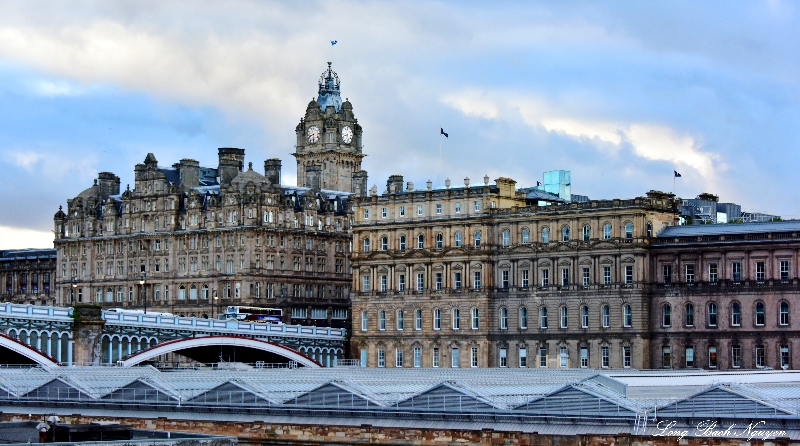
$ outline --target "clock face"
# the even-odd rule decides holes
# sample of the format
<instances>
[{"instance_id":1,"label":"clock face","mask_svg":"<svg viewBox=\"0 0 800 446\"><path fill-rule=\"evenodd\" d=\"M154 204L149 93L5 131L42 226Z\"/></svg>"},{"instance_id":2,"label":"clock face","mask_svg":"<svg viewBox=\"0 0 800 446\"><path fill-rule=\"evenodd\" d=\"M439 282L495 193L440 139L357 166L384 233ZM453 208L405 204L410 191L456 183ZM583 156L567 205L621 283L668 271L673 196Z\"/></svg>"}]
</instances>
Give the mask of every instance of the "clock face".
<instances>
[{"instance_id":1,"label":"clock face","mask_svg":"<svg viewBox=\"0 0 800 446\"><path fill-rule=\"evenodd\" d=\"M342 139L344 143L348 144L352 143L353 133L352 129L348 126L344 126L341 131L341 133Z\"/></svg>"},{"instance_id":2,"label":"clock face","mask_svg":"<svg viewBox=\"0 0 800 446\"><path fill-rule=\"evenodd\" d=\"M312 144L316 143L319 140L320 132L319 128L316 126L312 126L308 128L307 133L307 141Z\"/></svg>"}]
</instances>

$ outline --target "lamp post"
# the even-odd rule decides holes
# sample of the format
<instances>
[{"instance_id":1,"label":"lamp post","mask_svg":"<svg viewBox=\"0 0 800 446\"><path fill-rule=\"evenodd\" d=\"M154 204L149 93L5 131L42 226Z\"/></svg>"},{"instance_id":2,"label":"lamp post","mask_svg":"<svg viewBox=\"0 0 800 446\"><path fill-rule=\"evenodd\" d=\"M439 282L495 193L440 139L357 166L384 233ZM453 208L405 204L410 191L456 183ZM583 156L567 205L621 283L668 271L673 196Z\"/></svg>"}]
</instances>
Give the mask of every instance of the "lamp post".
<instances>
[{"instance_id":1,"label":"lamp post","mask_svg":"<svg viewBox=\"0 0 800 446\"><path fill-rule=\"evenodd\" d=\"M217 290L213 290L212 295L213 293L212 300L212 313L211 317L213 321L214 318L214 310L217 304L218 297L217 292Z\"/></svg>"},{"instance_id":2,"label":"lamp post","mask_svg":"<svg viewBox=\"0 0 800 446\"><path fill-rule=\"evenodd\" d=\"M73 276L71 279L71 288L72 286L71 295L71 300L70 304L75 302L75 292L77 288L77 277Z\"/></svg>"},{"instance_id":3,"label":"lamp post","mask_svg":"<svg viewBox=\"0 0 800 446\"><path fill-rule=\"evenodd\" d=\"M140 278L139 283L141 285L143 293L144 293L144 312L146 315L147 311L147 307L146 290L145 284L146 282L146 274L144 273L143 272Z\"/></svg>"}]
</instances>

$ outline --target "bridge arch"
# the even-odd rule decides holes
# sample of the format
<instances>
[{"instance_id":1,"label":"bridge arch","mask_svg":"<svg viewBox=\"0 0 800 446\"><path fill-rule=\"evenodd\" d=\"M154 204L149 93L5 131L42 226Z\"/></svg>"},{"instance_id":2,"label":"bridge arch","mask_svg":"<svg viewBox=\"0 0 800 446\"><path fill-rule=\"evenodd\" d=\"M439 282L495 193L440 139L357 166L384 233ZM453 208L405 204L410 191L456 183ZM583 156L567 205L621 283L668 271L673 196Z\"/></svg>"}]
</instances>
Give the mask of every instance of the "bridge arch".
<instances>
[{"instance_id":1,"label":"bridge arch","mask_svg":"<svg viewBox=\"0 0 800 446\"><path fill-rule=\"evenodd\" d=\"M288 360L296 362L300 365L311 368L321 368L321 364L297 351L287 347L267 341L251 338L232 336L205 336L175 340L162 343L156 346L133 354L119 361L119 364L126 367L135 365L167 353L178 352L185 350L212 347L231 347L256 350L281 357Z\"/></svg>"},{"instance_id":2,"label":"bridge arch","mask_svg":"<svg viewBox=\"0 0 800 446\"><path fill-rule=\"evenodd\" d=\"M58 362L48 356L25 344L9 336L0 333L0 351L7 350L12 353L9 355L1 355L4 357L8 357L11 362L9 363L20 363L21 361L16 358L26 359L35 364L53 366L59 366Z\"/></svg>"}]
</instances>

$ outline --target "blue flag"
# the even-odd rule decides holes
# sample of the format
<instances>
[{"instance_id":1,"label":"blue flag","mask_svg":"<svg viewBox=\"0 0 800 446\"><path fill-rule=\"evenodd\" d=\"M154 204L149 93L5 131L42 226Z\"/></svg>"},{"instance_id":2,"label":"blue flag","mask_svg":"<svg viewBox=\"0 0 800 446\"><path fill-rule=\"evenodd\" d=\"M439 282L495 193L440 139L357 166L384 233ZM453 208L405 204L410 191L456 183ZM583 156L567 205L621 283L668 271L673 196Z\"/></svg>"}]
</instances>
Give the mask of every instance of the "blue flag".
<instances>
[{"instance_id":1,"label":"blue flag","mask_svg":"<svg viewBox=\"0 0 800 446\"><path fill-rule=\"evenodd\" d=\"M440 134L445 136L446 138L450 138L449 137L448 133L444 132L443 128L440 128Z\"/></svg>"},{"instance_id":2,"label":"blue flag","mask_svg":"<svg viewBox=\"0 0 800 446\"><path fill-rule=\"evenodd\" d=\"M676 178L681 177L681 174L674 170L674 177Z\"/></svg>"},{"instance_id":3,"label":"blue flag","mask_svg":"<svg viewBox=\"0 0 800 446\"><path fill-rule=\"evenodd\" d=\"M332 46L338 43L338 41L336 40L332 40L331 43Z\"/></svg>"}]
</instances>

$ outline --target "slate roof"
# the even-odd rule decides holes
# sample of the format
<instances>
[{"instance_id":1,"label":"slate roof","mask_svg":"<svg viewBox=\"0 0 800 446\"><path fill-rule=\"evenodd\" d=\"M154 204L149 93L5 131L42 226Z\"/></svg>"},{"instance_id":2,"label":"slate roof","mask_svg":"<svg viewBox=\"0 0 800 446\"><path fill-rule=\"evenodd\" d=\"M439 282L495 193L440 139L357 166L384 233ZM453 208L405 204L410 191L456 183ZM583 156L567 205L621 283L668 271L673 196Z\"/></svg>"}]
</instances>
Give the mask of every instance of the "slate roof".
<instances>
[{"instance_id":1,"label":"slate roof","mask_svg":"<svg viewBox=\"0 0 800 446\"><path fill-rule=\"evenodd\" d=\"M770 233L783 232L800 232L800 220L788 220L786 221L764 222L739 223L696 225L666 226L657 234L657 238L685 237L736 234Z\"/></svg>"}]
</instances>

